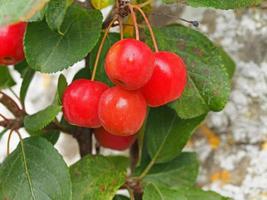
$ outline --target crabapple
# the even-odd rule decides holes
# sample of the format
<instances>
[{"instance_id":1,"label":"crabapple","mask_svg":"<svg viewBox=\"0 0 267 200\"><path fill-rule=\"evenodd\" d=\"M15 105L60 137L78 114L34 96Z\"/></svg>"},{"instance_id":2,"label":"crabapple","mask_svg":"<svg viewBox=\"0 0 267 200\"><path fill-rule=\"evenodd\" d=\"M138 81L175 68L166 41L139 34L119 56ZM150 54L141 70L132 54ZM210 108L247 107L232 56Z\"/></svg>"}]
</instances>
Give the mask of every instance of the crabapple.
<instances>
[{"instance_id":1,"label":"crabapple","mask_svg":"<svg viewBox=\"0 0 267 200\"><path fill-rule=\"evenodd\" d=\"M0 65L12 65L16 64L21 61L25 58L23 47L23 39L27 24L26 22L20 22L15 24L6 26L0 27Z\"/></svg>"},{"instance_id":2,"label":"crabapple","mask_svg":"<svg viewBox=\"0 0 267 200\"><path fill-rule=\"evenodd\" d=\"M102 95L100 99L98 112L100 121L102 125L106 130L112 134L120 136L125 136L134 135L141 127L145 119L146 115L146 111L147 107L145 99L139 91L129 91L124 89L119 86L115 86L106 90Z\"/></svg>"},{"instance_id":3,"label":"crabapple","mask_svg":"<svg viewBox=\"0 0 267 200\"><path fill-rule=\"evenodd\" d=\"M100 97L105 90L108 89L108 86L101 82L84 79L80 79L71 83L64 92L63 99L63 111L65 119L71 124L83 127L93 128L97 128L101 126L100 121L98 117L98 106Z\"/></svg>"},{"instance_id":4,"label":"crabapple","mask_svg":"<svg viewBox=\"0 0 267 200\"><path fill-rule=\"evenodd\" d=\"M155 59L152 50L144 43L140 41L133 39L124 39L115 43L109 50L106 57L105 62L105 69L108 76L111 81L116 84L126 89L131 90L135 90L140 88L148 82L152 75L154 68L154 63Z\"/></svg>"},{"instance_id":5,"label":"crabapple","mask_svg":"<svg viewBox=\"0 0 267 200\"><path fill-rule=\"evenodd\" d=\"M149 106L154 107L160 106L175 100L180 97L185 87L187 80L186 76L187 76L186 66L181 58L177 55L170 52L163 51L155 53L155 68L153 74L151 78L148 82L141 90L141 91L147 102Z\"/></svg>"}]
</instances>

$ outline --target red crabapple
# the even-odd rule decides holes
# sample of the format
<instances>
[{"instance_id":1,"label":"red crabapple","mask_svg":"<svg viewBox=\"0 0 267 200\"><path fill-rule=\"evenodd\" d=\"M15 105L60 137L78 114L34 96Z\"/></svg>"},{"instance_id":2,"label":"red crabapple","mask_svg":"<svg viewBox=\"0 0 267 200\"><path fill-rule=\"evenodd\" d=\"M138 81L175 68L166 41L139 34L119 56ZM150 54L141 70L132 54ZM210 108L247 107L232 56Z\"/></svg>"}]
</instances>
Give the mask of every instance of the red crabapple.
<instances>
[{"instance_id":1,"label":"red crabapple","mask_svg":"<svg viewBox=\"0 0 267 200\"><path fill-rule=\"evenodd\" d=\"M117 86L110 88L103 93L100 99L99 106L99 118L103 127L112 134L120 136L126 136L133 135L141 128L146 116L146 107L147 107L145 99L139 91L129 91Z\"/></svg>"},{"instance_id":2,"label":"red crabapple","mask_svg":"<svg viewBox=\"0 0 267 200\"><path fill-rule=\"evenodd\" d=\"M187 75L186 66L181 58L177 55L173 53L169 52L162 51L155 53L155 68L152 76L148 83L144 86L141 90L149 106L154 107L160 106L175 100L180 97L185 87L187 79L186 77Z\"/></svg>"},{"instance_id":3,"label":"red crabapple","mask_svg":"<svg viewBox=\"0 0 267 200\"><path fill-rule=\"evenodd\" d=\"M71 124L83 127L96 128L101 126L100 121L98 117L98 106L100 97L105 90L108 89L108 86L101 82L88 80L84 79L80 79L71 83L65 91L63 97L63 111L65 119Z\"/></svg>"},{"instance_id":4,"label":"red crabapple","mask_svg":"<svg viewBox=\"0 0 267 200\"><path fill-rule=\"evenodd\" d=\"M154 68L154 63L155 59L152 50L144 43L140 41L133 39L125 39L119 41L112 46L109 50L106 57L105 62L105 69L108 76L112 82L126 89L131 90L135 90L140 88L148 82L152 75Z\"/></svg>"}]
</instances>

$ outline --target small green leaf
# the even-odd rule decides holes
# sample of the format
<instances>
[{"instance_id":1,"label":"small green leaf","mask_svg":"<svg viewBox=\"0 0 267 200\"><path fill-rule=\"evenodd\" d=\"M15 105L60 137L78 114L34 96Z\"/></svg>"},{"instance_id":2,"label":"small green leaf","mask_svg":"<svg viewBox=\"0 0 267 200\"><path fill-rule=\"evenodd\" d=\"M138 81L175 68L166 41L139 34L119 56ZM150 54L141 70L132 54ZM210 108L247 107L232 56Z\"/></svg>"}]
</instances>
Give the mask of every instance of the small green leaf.
<instances>
[{"instance_id":1,"label":"small green leaf","mask_svg":"<svg viewBox=\"0 0 267 200\"><path fill-rule=\"evenodd\" d=\"M229 60L225 61L225 55L222 55L222 51L205 36L199 32L187 27L176 24L154 29L160 50L164 50L173 52L181 56L186 63L188 74L188 82L184 92L180 99L177 100L170 104L171 108L175 109L178 115L182 118L186 119L196 117L205 114L209 111L219 111L223 109L227 102L230 94L230 83L229 76L227 73L227 69L226 65L229 64ZM151 40L149 38L150 43L151 45Z\"/></svg>"},{"instance_id":2,"label":"small green leaf","mask_svg":"<svg viewBox=\"0 0 267 200\"><path fill-rule=\"evenodd\" d=\"M58 102L58 105L62 105L62 99L64 92L68 85L67 81L64 75L62 74L61 74L58 79L57 90L56 96L55 99L57 104Z\"/></svg>"},{"instance_id":3,"label":"small green leaf","mask_svg":"<svg viewBox=\"0 0 267 200\"><path fill-rule=\"evenodd\" d=\"M187 199L188 200L220 200L231 200L230 198L224 197L214 192L210 191L204 191L200 189L196 188L192 188L184 189L186 188L183 188L179 189L179 192L184 195Z\"/></svg>"},{"instance_id":4,"label":"small green leaf","mask_svg":"<svg viewBox=\"0 0 267 200\"><path fill-rule=\"evenodd\" d=\"M0 66L0 89L3 89L11 87L15 85L16 84L11 75L8 68L5 66Z\"/></svg>"},{"instance_id":5,"label":"small green leaf","mask_svg":"<svg viewBox=\"0 0 267 200\"><path fill-rule=\"evenodd\" d=\"M182 188L174 190L164 186L156 184L150 184L145 187L144 193L143 200L190 200L230 200L230 198L224 197L214 192L206 191L200 190L202 189L192 188Z\"/></svg>"},{"instance_id":6,"label":"small green leaf","mask_svg":"<svg viewBox=\"0 0 267 200\"><path fill-rule=\"evenodd\" d=\"M26 21L36 14L35 13L42 9L46 4L49 0L4 0L0 0L0 26L2 26L21 21Z\"/></svg>"},{"instance_id":7,"label":"small green leaf","mask_svg":"<svg viewBox=\"0 0 267 200\"><path fill-rule=\"evenodd\" d=\"M149 114L145 132L145 140L148 152L151 158L152 159L159 163L167 162L175 158L182 150L191 136L192 133L203 120L204 120L205 116L201 116L193 119L184 120L178 117L174 110L167 107L160 107L155 109L151 109Z\"/></svg>"},{"instance_id":8,"label":"small green leaf","mask_svg":"<svg viewBox=\"0 0 267 200\"><path fill-rule=\"evenodd\" d=\"M34 114L29 116L26 116L24 119L24 125L26 129L26 130L33 131L37 131L42 129L54 120L59 112L61 111L61 106L56 105L53 105L49 106L45 109Z\"/></svg>"},{"instance_id":9,"label":"small green leaf","mask_svg":"<svg viewBox=\"0 0 267 200\"><path fill-rule=\"evenodd\" d=\"M71 200L71 182L69 170L61 156L53 147L50 143L40 137L31 137L22 141L13 153L9 155L0 168L0 200L9 200L7 199L18 200L28 200L32 199L39 200L49 199L54 200Z\"/></svg>"},{"instance_id":10,"label":"small green leaf","mask_svg":"<svg viewBox=\"0 0 267 200\"><path fill-rule=\"evenodd\" d=\"M58 140L60 135L60 131L56 130L53 130L44 129L36 131L31 132L33 131L28 131L28 133L32 136L40 136L46 139L52 144L54 145Z\"/></svg>"},{"instance_id":11,"label":"small green leaf","mask_svg":"<svg viewBox=\"0 0 267 200\"><path fill-rule=\"evenodd\" d=\"M182 0L184 1L178 0L163 0L163 2L168 3L185 3L191 6L196 7L211 7L219 9L235 9L253 6L255 6L261 3L263 1L261 0L221 0L217 1L211 0Z\"/></svg>"},{"instance_id":12,"label":"small green leaf","mask_svg":"<svg viewBox=\"0 0 267 200\"><path fill-rule=\"evenodd\" d=\"M227 72L230 78L232 78L234 74L236 67L236 65L232 58L227 54L223 48L219 48L220 54L221 55L224 62L224 64L227 70Z\"/></svg>"},{"instance_id":13,"label":"small green leaf","mask_svg":"<svg viewBox=\"0 0 267 200\"><path fill-rule=\"evenodd\" d=\"M68 7L72 4L73 0L50 0L46 12L46 19L48 26L52 29L50 30L58 31L60 34L60 28L63 22L65 14L66 14Z\"/></svg>"},{"instance_id":14,"label":"small green leaf","mask_svg":"<svg viewBox=\"0 0 267 200\"><path fill-rule=\"evenodd\" d=\"M104 66L105 60L106 55L111 46L116 42L120 40L120 35L117 33L110 33L107 37L106 41L105 42L100 56L98 66L97 65L96 80L97 80L101 81L111 86L112 85L113 85L112 83L107 76L105 70ZM90 55L90 67L92 71L95 61L97 53L102 37L101 38L98 43L93 50Z\"/></svg>"},{"instance_id":15,"label":"small green leaf","mask_svg":"<svg viewBox=\"0 0 267 200\"><path fill-rule=\"evenodd\" d=\"M20 97L21 103L22 103L24 107L25 105L25 100L27 93L29 87L32 80L34 76L35 72L34 70L28 67L25 70L24 74L22 78L23 78L22 84L20 90Z\"/></svg>"},{"instance_id":16,"label":"small green leaf","mask_svg":"<svg viewBox=\"0 0 267 200\"><path fill-rule=\"evenodd\" d=\"M34 70L49 73L60 71L72 65L78 61L81 60L92 50L100 36L102 21L102 16L100 12L95 10L87 10L78 6L74 5L68 9L61 28L63 34L59 34L51 30L44 21L30 23L27 28L24 43L24 47L27 61Z\"/></svg>"},{"instance_id":17,"label":"small green leaf","mask_svg":"<svg viewBox=\"0 0 267 200\"><path fill-rule=\"evenodd\" d=\"M149 172L148 175L145 176L144 181L146 183L150 183L148 182L163 184L167 187L172 188L186 187L190 187L194 186L195 183L198 175L198 171L199 165L195 153L181 153L179 156L167 163L159 164L153 166Z\"/></svg>"},{"instance_id":18,"label":"small green leaf","mask_svg":"<svg viewBox=\"0 0 267 200\"><path fill-rule=\"evenodd\" d=\"M29 22L42 21L44 18L46 12L47 6L47 5L40 10L41 11L36 12L34 16L33 16L28 20L27 21Z\"/></svg>"},{"instance_id":19,"label":"small green leaf","mask_svg":"<svg viewBox=\"0 0 267 200\"><path fill-rule=\"evenodd\" d=\"M130 164L130 161L128 157L122 156L108 156L110 157L106 157L109 161L113 162L113 163L116 167L117 168L121 170L124 170L128 168Z\"/></svg>"},{"instance_id":20,"label":"small green leaf","mask_svg":"<svg viewBox=\"0 0 267 200\"><path fill-rule=\"evenodd\" d=\"M78 71L75 75L73 79L73 80L82 79L90 79L91 77L91 71L89 67L87 66L83 68Z\"/></svg>"},{"instance_id":21,"label":"small green leaf","mask_svg":"<svg viewBox=\"0 0 267 200\"><path fill-rule=\"evenodd\" d=\"M90 155L83 158L75 164L70 167L73 186L73 198L78 200L83 199L112 200L116 193L119 188L124 184L126 176L126 169L122 169L116 166L116 164L107 157L101 156L92 156Z\"/></svg>"},{"instance_id":22,"label":"small green leaf","mask_svg":"<svg viewBox=\"0 0 267 200\"><path fill-rule=\"evenodd\" d=\"M189 200L177 191L173 190L172 190L166 187L160 187L154 184L150 184L146 186L144 191L143 200ZM196 198L195 200L197 200ZM203 198L202 200L204 200Z\"/></svg>"},{"instance_id":23,"label":"small green leaf","mask_svg":"<svg viewBox=\"0 0 267 200\"><path fill-rule=\"evenodd\" d=\"M29 67L27 62L26 61L25 59L24 61L23 61L19 63L14 66L14 68L20 75L22 79L23 77L26 72L28 68Z\"/></svg>"}]
</instances>

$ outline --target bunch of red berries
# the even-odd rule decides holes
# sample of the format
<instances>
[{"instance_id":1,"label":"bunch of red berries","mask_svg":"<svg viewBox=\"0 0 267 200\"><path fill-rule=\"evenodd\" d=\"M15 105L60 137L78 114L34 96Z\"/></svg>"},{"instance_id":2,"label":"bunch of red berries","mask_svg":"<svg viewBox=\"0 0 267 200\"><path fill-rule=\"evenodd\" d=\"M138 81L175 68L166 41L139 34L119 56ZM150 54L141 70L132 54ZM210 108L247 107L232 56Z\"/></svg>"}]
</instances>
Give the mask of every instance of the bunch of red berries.
<instances>
[{"instance_id":1,"label":"bunch of red berries","mask_svg":"<svg viewBox=\"0 0 267 200\"><path fill-rule=\"evenodd\" d=\"M65 119L71 124L82 127L93 128L97 140L102 146L119 150L123 150L129 147L135 139L135 135L139 131L143 124L147 114L147 105L151 107L156 107L161 106L177 99L180 97L186 84L186 67L182 59L174 53L163 51L157 51L157 47L155 53L144 43L138 40L132 39L123 39L114 44L108 51L105 62L105 67L106 73L109 78L115 85L114 87L109 87L105 84L98 81L82 79L74 81L66 90L63 97L63 110ZM23 38L27 23L21 22L16 24L0 28L0 65L16 64L24 59L23 44Z\"/></svg>"},{"instance_id":2,"label":"bunch of red berries","mask_svg":"<svg viewBox=\"0 0 267 200\"><path fill-rule=\"evenodd\" d=\"M177 99L180 97L186 84L186 67L183 61L180 57L173 53L165 51L160 51L155 53L143 42L133 39L123 39L114 44L108 51L105 61L105 70L108 77L116 85L110 88L104 83L97 81L82 79L74 81L65 91L63 98L63 110L65 119L70 123L82 127L95 128L94 132L97 140L101 145L112 149L123 150L127 148L133 143L136 134L142 126L146 117L147 111L147 105L151 107L156 107L161 106Z\"/></svg>"}]
</instances>

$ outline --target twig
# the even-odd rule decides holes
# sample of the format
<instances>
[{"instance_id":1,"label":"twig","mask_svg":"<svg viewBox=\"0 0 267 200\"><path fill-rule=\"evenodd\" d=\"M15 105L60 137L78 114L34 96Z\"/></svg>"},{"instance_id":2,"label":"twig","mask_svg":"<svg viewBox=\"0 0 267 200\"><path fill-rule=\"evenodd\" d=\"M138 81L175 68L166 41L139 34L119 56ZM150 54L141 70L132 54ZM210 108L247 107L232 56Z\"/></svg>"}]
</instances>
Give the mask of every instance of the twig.
<instances>
[{"instance_id":1,"label":"twig","mask_svg":"<svg viewBox=\"0 0 267 200\"><path fill-rule=\"evenodd\" d=\"M131 147L130 150L131 166L131 172L133 172L137 163L139 159L139 148L138 141L136 138L136 140Z\"/></svg>"},{"instance_id":2,"label":"twig","mask_svg":"<svg viewBox=\"0 0 267 200\"><path fill-rule=\"evenodd\" d=\"M77 129L73 135L73 137L77 139L79 146L80 153L81 157L85 157L84 156L92 153L92 129L84 128L77 128Z\"/></svg>"},{"instance_id":3,"label":"twig","mask_svg":"<svg viewBox=\"0 0 267 200\"><path fill-rule=\"evenodd\" d=\"M20 108L14 100L10 97L4 93L0 91L0 103L2 103L15 117L19 118L25 116L25 112L21 109Z\"/></svg>"},{"instance_id":4,"label":"twig","mask_svg":"<svg viewBox=\"0 0 267 200\"><path fill-rule=\"evenodd\" d=\"M108 27L106 29L104 33L104 35L100 44L96 57L95 63L93 69L91 80L93 81L95 78L98 64L101 52L103 47L109 31L112 26L113 23L117 20L118 20L118 19L117 15L110 23Z\"/></svg>"}]
</instances>

